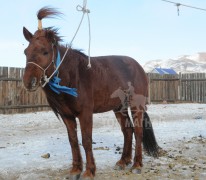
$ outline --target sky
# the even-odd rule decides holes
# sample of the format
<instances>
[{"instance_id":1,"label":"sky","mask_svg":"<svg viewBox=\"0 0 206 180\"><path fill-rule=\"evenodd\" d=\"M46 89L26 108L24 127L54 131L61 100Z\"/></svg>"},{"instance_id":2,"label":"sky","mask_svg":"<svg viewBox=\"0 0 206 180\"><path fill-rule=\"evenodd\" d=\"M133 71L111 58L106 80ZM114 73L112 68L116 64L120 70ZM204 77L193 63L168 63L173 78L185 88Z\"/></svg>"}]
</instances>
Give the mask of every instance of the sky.
<instances>
[{"instance_id":1,"label":"sky","mask_svg":"<svg viewBox=\"0 0 206 180\"><path fill-rule=\"evenodd\" d=\"M159 0L87 0L87 8L91 11L90 15L91 33L91 48L90 52L91 56L114 55L126 55L132 57L137 60L140 64L144 65L148 61L158 59L164 59L175 58L182 55L192 55L199 52L206 52L206 11L202 11L180 6L180 16L177 15L177 10L176 5ZM28 46L28 42L24 38L22 30L24 26L33 34L37 29L37 19L36 14L39 9L45 6L56 8L64 14L63 18L53 19L43 19L43 27L47 27L54 26L59 28L59 34L64 37L64 44L69 43L73 37L80 22L83 13L76 10L76 5L83 5L83 0L24 0L16 1L12 0L2 1L0 8L1 15L0 18L1 25L0 32L0 66L19 67L25 67L26 62L26 58L24 54L24 49ZM73 42L73 48L82 49L85 54L88 54L88 46L89 38L87 18L85 18L76 37ZM202 8L206 8L206 1L202 0L173 0L176 2Z\"/></svg>"}]
</instances>

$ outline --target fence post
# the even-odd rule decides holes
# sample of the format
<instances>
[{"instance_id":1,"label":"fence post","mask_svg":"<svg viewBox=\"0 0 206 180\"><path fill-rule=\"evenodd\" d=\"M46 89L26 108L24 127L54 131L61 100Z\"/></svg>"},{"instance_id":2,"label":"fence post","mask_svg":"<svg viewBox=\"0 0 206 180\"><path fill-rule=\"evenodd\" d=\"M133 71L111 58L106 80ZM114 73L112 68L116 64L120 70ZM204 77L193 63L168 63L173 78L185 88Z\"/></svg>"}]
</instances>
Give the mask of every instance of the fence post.
<instances>
[{"instance_id":1,"label":"fence post","mask_svg":"<svg viewBox=\"0 0 206 180\"><path fill-rule=\"evenodd\" d=\"M151 104L151 100L150 91L151 91L150 84L150 75L149 72L147 78L148 76L148 101L147 99L148 102L146 103Z\"/></svg>"},{"instance_id":2,"label":"fence post","mask_svg":"<svg viewBox=\"0 0 206 180\"><path fill-rule=\"evenodd\" d=\"M182 85L181 81L182 75L181 77L181 72L179 72L179 79L178 92L178 101L181 101L182 99Z\"/></svg>"}]
</instances>

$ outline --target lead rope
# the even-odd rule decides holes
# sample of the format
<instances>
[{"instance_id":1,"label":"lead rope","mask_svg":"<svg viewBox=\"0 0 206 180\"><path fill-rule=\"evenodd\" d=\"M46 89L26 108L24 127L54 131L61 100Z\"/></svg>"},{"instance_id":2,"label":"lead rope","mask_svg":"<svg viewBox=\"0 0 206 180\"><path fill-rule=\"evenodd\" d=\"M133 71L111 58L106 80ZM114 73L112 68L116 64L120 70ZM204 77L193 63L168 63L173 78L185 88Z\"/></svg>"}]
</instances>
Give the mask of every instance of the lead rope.
<instances>
[{"instance_id":1,"label":"lead rope","mask_svg":"<svg viewBox=\"0 0 206 180\"><path fill-rule=\"evenodd\" d=\"M83 6L77 5L76 9L78 10L76 11L81 11L83 12L82 17L80 21L79 25L71 41L69 46L66 50L63 56L61 61L54 71L51 75L51 76L47 78L46 74L45 76L44 74L44 81L45 81L43 85L41 86L44 87L45 87L45 86L56 73L60 67L64 60L68 51L71 47L71 45L73 42L79 30L84 18L86 12L88 18L89 34L89 40L88 57L88 63L87 68L91 68L90 52L91 38L91 31L90 20L89 15L90 11L91 10L87 9L87 0L84 0L83 2Z\"/></svg>"},{"instance_id":2,"label":"lead rope","mask_svg":"<svg viewBox=\"0 0 206 180\"><path fill-rule=\"evenodd\" d=\"M87 6L87 0L84 0L83 5L83 7L79 5L76 7L77 11L82 11L83 13L81 21L76 33L74 37L75 37L79 29L84 17L85 13L87 14L88 25L89 29L89 43L88 47L89 45L88 50L88 63L87 67L90 68L91 68L90 52L91 40L91 31L90 18L89 16L90 10L86 8Z\"/></svg>"}]
</instances>

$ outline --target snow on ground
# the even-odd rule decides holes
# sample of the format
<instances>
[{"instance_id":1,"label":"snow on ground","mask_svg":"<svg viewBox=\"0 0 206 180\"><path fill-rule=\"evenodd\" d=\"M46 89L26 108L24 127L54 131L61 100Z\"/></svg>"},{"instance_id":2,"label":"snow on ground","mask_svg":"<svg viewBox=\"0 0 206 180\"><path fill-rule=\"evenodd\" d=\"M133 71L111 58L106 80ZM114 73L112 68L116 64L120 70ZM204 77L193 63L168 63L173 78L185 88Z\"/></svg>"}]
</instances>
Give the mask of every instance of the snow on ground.
<instances>
[{"instance_id":1,"label":"snow on ground","mask_svg":"<svg viewBox=\"0 0 206 180\"><path fill-rule=\"evenodd\" d=\"M67 135L66 129L62 121L59 121L51 111L47 112L41 112L25 114L7 115L0 115L0 179L40 179L46 175L32 172L41 172L48 169L52 170L63 169L69 169L72 161L71 158L71 151ZM156 137L159 144L163 149L176 143L181 140L189 140L194 137L206 137L206 104L160 104L156 105L148 105L148 113L151 119ZM118 124L112 111L107 113L97 114L94 115L93 145L96 162L97 168L97 172L106 169L112 169L121 155L116 150L117 146L122 147L123 143L123 137ZM42 158L41 156L46 153L50 153L51 157L47 159ZM85 160L84 151L81 145L81 150L84 162ZM78 128L79 141L81 144L81 135Z\"/></svg>"}]
</instances>

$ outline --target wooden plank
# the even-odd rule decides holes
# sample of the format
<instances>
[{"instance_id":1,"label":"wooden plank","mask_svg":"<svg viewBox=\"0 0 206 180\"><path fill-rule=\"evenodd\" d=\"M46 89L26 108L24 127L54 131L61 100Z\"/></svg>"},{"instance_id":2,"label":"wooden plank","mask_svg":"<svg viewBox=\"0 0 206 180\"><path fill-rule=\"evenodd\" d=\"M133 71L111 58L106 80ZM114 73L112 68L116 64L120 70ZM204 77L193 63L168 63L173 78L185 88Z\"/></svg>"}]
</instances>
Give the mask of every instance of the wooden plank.
<instances>
[{"instance_id":1,"label":"wooden plank","mask_svg":"<svg viewBox=\"0 0 206 180\"><path fill-rule=\"evenodd\" d=\"M203 82L203 90L202 88L203 94L203 102L204 104L206 99L205 98L205 89L206 91L205 86L205 82ZM203 78L205 78L205 74L203 72Z\"/></svg>"},{"instance_id":2,"label":"wooden plank","mask_svg":"<svg viewBox=\"0 0 206 180\"><path fill-rule=\"evenodd\" d=\"M21 88L23 88L22 85L22 80L20 81L16 81L16 85L15 83L16 87L16 91L15 102L16 102L15 105L17 106L22 104L20 102L21 96L20 97ZM21 74L21 68L16 68L16 78L22 79ZM22 110L17 110L17 113L22 113Z\"/></svg>"},{"instance_id":3,"label":"wooden plank","mask_svg":"<svg viewBox=\"0 0 206 180\"><path fill-rule=\"evenodd\" d=\"M183 83L182 79L184 75L182 74L180 74L181 78L180 85L180 101L184 101L184 81Z\"/></svg>"},{"instance_id":4,"label":"wooden plank","mask_svg":"<svg viewBox=\"0 0 206 180\"><path fill-rule=\"evenodd\" d=\"M0 106L0 109L8 110L13 109L20 109L24 108L22 109L29 108L36 108L49 107L49 105L47 104L37 104L35 105L20 105L16 106L14 105L4 106Z\"/></svg>"},{"instance_id":5,"label":"wooden plank","mask_svg":"<svg viewBox=\"0 0 206 180\"><path fill-rule=\"evenodd\" d=\"M195 82L193 81L188 81L187 84L187 88L186 86L187 92L187 101L191 101L190 90L191 92L191 83L193 83L193 86ZM187 79L192 79L193 78L191 74L187 74ZM193 87L195 87L194 85Z\"/></svg>"},{"instance_id":6,"label":"wooden plank","mask_svg":"<svg viewBox=\"0 0 206 180\"><path fill-rule=\"evenodd\" d=\"M16 82L14 81L8 81L9 89L9 98L10 106L16 105L14 104L17 102L15 102L16 86ZM9 72L8 77L11 78L16 77L16 68L9 68ZM16 113L15 108L14 110L12 109L8 109L9 114Z\"/></svg>"},{"instance_id":7,"label":"wooden plank","mask_svg":"<svg viewBox=\"0 0 206 180\"><path fill-rule=\"evenodd\" d=\"M6 77L2 77L1 76L0 81L22 81L22 79L20 78L10 78Z\"/></svg>"},{"instance_id":8,"label":"wooden plank","mask_svg":"<svg viewBox=\"0 0 206 180\"><path fill-rule=\"evenodd\" d=\"M200 83L199 94L199 100L202 104L203 100L203 96L204 98L203 93L203 82L198 82ZM200 78L203 78L203 73L200 73Z\"/></svg>"},{"instance_id":9,"label":"wooden plank","mask_svg":"<svg viewBox=\"0 0 206 180\"><path fill-rule=\"evenodd\" d=\"M188 79L185 78L180 81L206 81L206 79L204 78L186 78Z\"/></svg>"},{"instance_id":10,"label":"wooden plank","mask_svg":"<svg viewBox=\"0 0 206 180\"><path fill-rule=\"evenodd\" d=\"M171 78L171 79L166 78L162 79L161 77L161 79L155 78L150 79L153 81L178 81L180 79L178 78L173 78L175 79Z\"/></svg>"},{"instance_id":11,"label":"wooden plank","mask_svg":"<svg viewBox=\"0 0 206 180\"><path fill-rule=\"evenodd\" d=\"M0 106L4 105L4 101L3 92L3 83L4 82L0 81ZM3 73L3 67L0 67L0 77L2 77ZM1 110L0 113L3 113Z\"/></svg>"},{"instance_id":12,"label":"wooden plank","mask_svg":"<svg viewBox=\"0 0 206 180\"><path fill-rule=\"evenodd\" d=\"M3 83L2 81L2 90L3 88L2 94L3 104L4 106L9 105L8 92L8 83L4 81ZM8 67L3 67L2 72L4 73L2 74L4 77L8 77ZM4 113L6 113L5 109L3 112Z\"/></svg>"}]
</instances>

